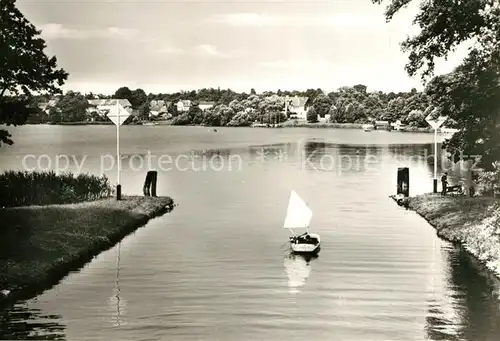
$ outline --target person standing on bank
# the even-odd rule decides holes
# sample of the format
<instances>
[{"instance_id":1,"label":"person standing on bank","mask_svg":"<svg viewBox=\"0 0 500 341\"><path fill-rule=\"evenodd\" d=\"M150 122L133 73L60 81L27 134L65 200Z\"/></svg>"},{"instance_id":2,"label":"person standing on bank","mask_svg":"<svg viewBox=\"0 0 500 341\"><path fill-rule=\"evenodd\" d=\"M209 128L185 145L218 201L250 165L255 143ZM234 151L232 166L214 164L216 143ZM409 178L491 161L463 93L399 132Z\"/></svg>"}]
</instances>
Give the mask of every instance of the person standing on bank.
<instances>
[{"instance_id":1,"label":"person standing on bank","mask_svg":"<svg viewBox=\"0 0 500 341\"><path fill-rule=\"evenodd\" d=\"M441 176L442 190L442 195L444 196L446 195L447 185L448 185L447 178L447 173L446 171L442 177Z\"/></svg>"}]
</instances>

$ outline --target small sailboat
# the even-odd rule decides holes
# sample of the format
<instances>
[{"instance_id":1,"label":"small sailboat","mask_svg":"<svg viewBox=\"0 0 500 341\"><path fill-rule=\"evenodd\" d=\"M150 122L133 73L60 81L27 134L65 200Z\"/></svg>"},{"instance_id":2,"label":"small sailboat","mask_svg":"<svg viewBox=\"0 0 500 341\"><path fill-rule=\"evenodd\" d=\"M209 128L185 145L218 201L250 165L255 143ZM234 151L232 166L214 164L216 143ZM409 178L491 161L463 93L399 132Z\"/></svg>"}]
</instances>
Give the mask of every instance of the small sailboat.
<instances>
[{"instance_id":1,"label":"small sailboat","mask_svg":"<svg viewBox=\"0 0 500 341\"><path fill-rule=\"evenodd\" d=\"M312 217L312 211L308 206L299 196L296 192L292 190L290 196L285 220L284 224L284 228L288 229L292 232L293 236L288 238L293 252L300 253L317 253L320 249L320 236L316 233L309 233L309 227ZM298 235L294 233L293 229L306 229L305 233Z\"/></svg>"}]
</instances>

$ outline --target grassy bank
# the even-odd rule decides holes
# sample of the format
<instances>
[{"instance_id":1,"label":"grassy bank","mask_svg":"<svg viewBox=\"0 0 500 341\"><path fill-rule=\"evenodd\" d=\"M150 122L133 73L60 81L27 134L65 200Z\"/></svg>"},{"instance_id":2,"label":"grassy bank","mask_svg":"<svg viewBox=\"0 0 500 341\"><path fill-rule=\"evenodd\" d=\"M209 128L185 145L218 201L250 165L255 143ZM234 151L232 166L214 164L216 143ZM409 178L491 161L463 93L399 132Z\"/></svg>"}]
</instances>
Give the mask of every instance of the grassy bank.
<instances>
[{"instance_id":1,"label":"grassy bank","mask_svg":"<svg viewBox=\"0 0 500 341\"><path fill-rule=\"evenodd\" d=\"M15 300L33 297L57 283L71 271L80 268L101 252L110 248L122 239L152 218L168 212L173 206L173 199L166 197L125 197L120 202L111 197L95 201L72 204L60 205L14 207L0 209L0 221L9 225L0 231L0 291L6 289L11 291L6 298L0 296L0 303L7 303Z\"/></svg>"},{"instance_id":2,"label":"grassy bank","mask_svg":"<svg viewBox=\"0 0 500 341\"><path fill-rule=\"evenodd\" d=\"M497 276L500 277L500 200L489 197L455 197L449 196L443 197L439 194L426 194L409 199L409 208L415 211L429 222L437 231L438 236L453 243L462 245L467 250Z\"/></svg>"}]
</instances>

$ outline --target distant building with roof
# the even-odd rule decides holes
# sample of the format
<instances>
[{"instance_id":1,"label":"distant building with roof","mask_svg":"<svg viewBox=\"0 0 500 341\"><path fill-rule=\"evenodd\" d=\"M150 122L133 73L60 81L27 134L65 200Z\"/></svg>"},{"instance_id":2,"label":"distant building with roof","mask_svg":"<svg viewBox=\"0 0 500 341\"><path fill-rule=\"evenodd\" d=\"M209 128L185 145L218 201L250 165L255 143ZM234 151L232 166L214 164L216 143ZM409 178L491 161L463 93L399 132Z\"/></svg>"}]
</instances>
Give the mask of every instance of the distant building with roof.
<instances>
[{"instance_id":1,"label":"distant building with roof","mask_svg":"<svg viewBox=\"0 0 500 341\"><path fill-rule=\"evenodd\" d=\"M189 100L179 100L176 104L178 113L179 112L185 112L189 111L189 110L191 106L191 101Z\"/></svg>"},{"instance_id":2,"label":"distant building with roof","mask_svg":"<svg viewBox=\"0 0 500 341\"><path fill-rule=\"evenodd\" d=\"M127 112L131 116L133 113L132 106L128 99L91 99L93 100L88 100L89 106L87 109L87 113L91 113L96 112L101 116L105 116L119 104L120 109Z\"/></svg>"},{"instance_id":3,"label":"distant building with roof","mask_svg":"<svg viewBox=\"0 0 500 341\"><path fill-rule=\"evenodd\" d=\"M53 98L46 102L44 102L38 103L38 108L48 115L49 114L51 109L56 107L56 106L60 99L60 97L53 97Z\"/></svg>"},{"instance_id":4,"label":"distant building with roof","mask_svg":"<svg viewBox=\"0 0 500 341\"><path fill-rule=\"evenodd\" d=\"M296 96L292 97L288 97L288 111L292 116L296 116L296 118L301 119L306 119L307 117L307 107L308 97L305 97Z\"/></svg>"},{"instance_id":5,"label":"distant building with roof","mask_svg":"<svg viewBox=\"0 0 500 341\"><path fill-rule=\"evenodd\" d=\"M200 101L199 104L199 108L203 111L208 110L206 109L212 108L215 104L215 102L213 101Z\"/></svg>"},{"instance_id":6,"label":"distant building with roof","mask_svg":"<svg viewBox=\"0 0 500 341\"><path fill-rule=\"evenodd\" d=\"M166 115L170 106L172 103L167 101L161 100L151 100L150 103L149 107L150 111L150 116L152 116L157 117Z\"/></svg>"}]
</instances>

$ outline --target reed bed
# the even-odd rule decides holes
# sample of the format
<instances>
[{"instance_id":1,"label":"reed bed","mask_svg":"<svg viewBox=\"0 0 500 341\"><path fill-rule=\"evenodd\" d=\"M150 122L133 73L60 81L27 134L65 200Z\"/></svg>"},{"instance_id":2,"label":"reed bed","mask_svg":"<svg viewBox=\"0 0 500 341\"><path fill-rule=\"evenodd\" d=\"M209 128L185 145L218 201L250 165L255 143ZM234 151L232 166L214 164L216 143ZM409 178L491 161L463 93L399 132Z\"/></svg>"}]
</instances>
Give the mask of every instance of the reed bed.
<instances>
[{"instance_id":1,"label":"reed bed","mask_svg":"<svg viewBox=\"0 0 500 341\"><path fill-rule=\"evenodd\" d=\"M89 174L80 174L76 176L70 173L58 174L52 171L48 172L8 171L0 175L0 207L11 207L37 205L44 205L76 203L86 201L91 201L110 196L112 193L112 186L106 176L97 176Z\"/></svg>"}]
</instances>

